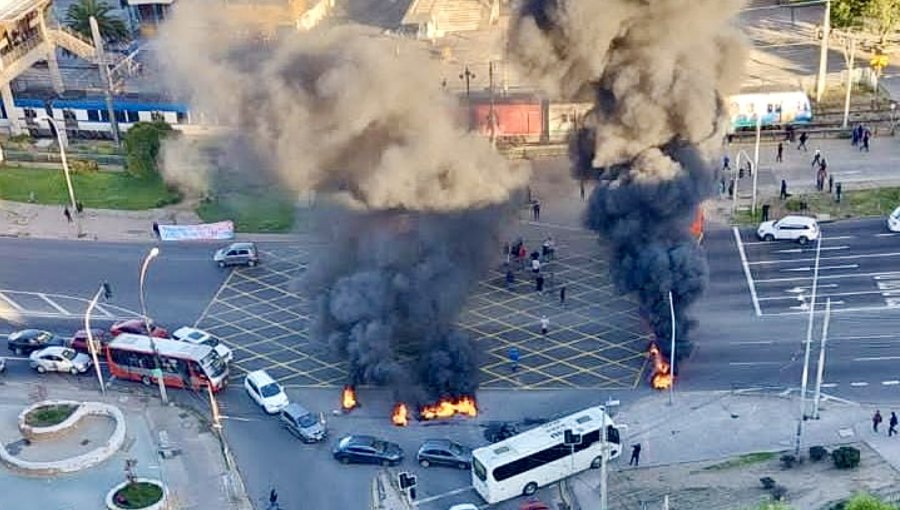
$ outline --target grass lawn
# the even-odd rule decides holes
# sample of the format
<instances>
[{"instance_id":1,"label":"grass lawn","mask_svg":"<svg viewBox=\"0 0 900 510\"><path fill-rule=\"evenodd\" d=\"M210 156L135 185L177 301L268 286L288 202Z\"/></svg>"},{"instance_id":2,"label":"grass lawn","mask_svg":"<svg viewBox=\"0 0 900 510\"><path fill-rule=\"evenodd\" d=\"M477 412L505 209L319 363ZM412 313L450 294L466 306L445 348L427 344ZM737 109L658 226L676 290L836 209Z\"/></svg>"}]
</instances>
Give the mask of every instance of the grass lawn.
<instances>
[{"instance_id":1,"label":"grass lawn","mask_svg":"<svg viewBox=\"0 0 900 510\"><path fill-rule=\"evenodd\" d=\"M241 232L264 233L277 233L290 231L294 225L295 215L295 205L287 198L276 195L268 196L255 196L232 194L221 195L214 200L202 202L195 212L206 222L212 222L226 220L234 220L236 231Z\"/></svg>"},{"instance_id":2,"label":"grass lawn","mask_svg":"<svg viewBox=\"0 0 900 510\"><path fill-rule=\"evenodd\" d=\"M841 219L872 216L885 216L891 213L896 207L900 206L900 187L887 187L870 189L847 191L843 192L841 202L837 203L832 195L826 192L820 193L811 193L793 196L784 201L774 198L763 202L771 205L770 214L770 219L776 219L789 214L819 215L826 214L832 219ZM757 224L761 219L761 206L754 218L749 211L739 211L735 216L735 222L742 224ZM802 202L806 202L807 210L801 208Z\"/></svg>"},{"instance_id":3,"label":"grass lawn","mask_svg":"<svg viewBox=\"0 0 900 510\"><path fill-rule=\"evenodd\" d=\"M708 466L703 470L714 471L728 469L750 465L765 462L774 458L778 454L775 452L755 452L736 457L715 465Z\"/></svg>"},{"instance_id":4,"label":"grass lawn","mask_svg":"<svg viewBox=\"0 0 900 510\"><path fill-rule=\"evenodd\" d=\"M180 194L167 188L161 179L137 179L123 172L94 172L82 174L72 175L73 186L76 198L82 202L86 208L141 210L164 206L178 202L181 198ZM63 205L69 202L66 183L62 170L42 169L19 167L0 166L0 199L22 202L27 202L33 191L35 203Z\"/></svg>"},{"instance_id":5,"label":"grass lawn","mask_svg":"<svg viewBox=\"0 0 900 510\"><path fill-rule=\"evenodd\" d=\"M159 501L163 495L162 489L158 486L154 484L143 482L137 482L128 484L115 493L113 501L122 508L133 509L140 509L145 508Z\"/></svg>"},{"instance_id":6,"label":"grass lawn","mask_svg":"<svg viewBox=\"0 0 900 510\"><path fill-rule=\"evenodd\" d=\"M69 417L78 407L74 405L49 405L40 407L28 413L25 418L26 423L31 426L38 427L47 427L59 424Z\"/></svg>"}]
</instances>

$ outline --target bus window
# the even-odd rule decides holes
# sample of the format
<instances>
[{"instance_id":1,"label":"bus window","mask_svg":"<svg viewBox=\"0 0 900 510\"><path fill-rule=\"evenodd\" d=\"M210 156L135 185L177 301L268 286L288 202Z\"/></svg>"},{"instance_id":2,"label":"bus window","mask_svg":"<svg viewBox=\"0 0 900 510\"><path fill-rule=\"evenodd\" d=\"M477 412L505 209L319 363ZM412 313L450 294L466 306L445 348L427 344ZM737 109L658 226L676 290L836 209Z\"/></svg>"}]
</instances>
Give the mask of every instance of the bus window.
<instances>
[{"instance_id":1,"label":"bus window","mask_svg":"<svg viewBox=\"0 0 900 510\"><path fill-rule=\"evenodd\" d=\"M477 459L473 459L472 468L474 473L480 480L485 481L486 479L486 471L483 465Z\"/></svg>"},{"instance_id":2,"label":"bus window","mask_svg":"<svg viewBox=\"0 0 900 510\"><path fill-rule=\"evenodd\" d=\"M607 428L607 442L618 444L620 444L620 435L618 429L610 425Z\"/></svg>"}]
</instances>

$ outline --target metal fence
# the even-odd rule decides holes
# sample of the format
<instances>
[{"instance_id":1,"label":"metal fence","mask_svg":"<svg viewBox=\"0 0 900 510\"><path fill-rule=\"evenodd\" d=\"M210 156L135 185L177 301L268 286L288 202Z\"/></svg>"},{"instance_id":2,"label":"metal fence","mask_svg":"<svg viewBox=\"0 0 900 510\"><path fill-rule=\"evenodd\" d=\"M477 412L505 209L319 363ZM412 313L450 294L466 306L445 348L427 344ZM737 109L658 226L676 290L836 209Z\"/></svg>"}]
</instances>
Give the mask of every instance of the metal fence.
<instances>
[{"instance_id":1,"label":"metal fence","mask_svg":"<svg viewBox=\"0 0 900 510\"><path fill-rule=\"evenodd\" d=\"M49 163L62 164L59 152L39 152L5 149L3 154L6 160L10 161L40 163ZM73 160L80 160L95 161L98 165L105 166L113 166L124 167L125 163L125 157L118 155L104 155L89 153L67 152L67 158L70 162Z\"/></svg>"}]
</instances>

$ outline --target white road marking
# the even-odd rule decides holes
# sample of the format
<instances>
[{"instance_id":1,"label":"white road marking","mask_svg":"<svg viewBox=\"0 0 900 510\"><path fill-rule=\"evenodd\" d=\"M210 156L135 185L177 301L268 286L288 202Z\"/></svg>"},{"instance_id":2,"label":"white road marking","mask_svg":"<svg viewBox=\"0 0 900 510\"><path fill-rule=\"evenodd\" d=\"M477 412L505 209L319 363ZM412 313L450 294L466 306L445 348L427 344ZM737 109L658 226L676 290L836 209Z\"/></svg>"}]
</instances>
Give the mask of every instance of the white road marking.
<instances>
[{"instance_id":1,"label":"white road marking","mask_svg":"<svg viewBox=\"0 0 900 510\"><path fill-rule=\"evenodd\" d=\"M38 293L37 295L54 308L60 313L64 315L72 315L70 312L52 300L42 293Z\"/></svg>"},{"instance_id":2,"label":"white road marking","mask_svg":"<svg viewBox=\"0 0 900 510\"><path fill-rule=\"evenodd\" d=\"M762 316L762 312L760 306L753 279L750 272L747 259L740 236L739 228L733 226L733 230L739 253L742 263L748 286L750 290L751 296L755 311L757 317Z\"/></svg>"},{"instance_id":3,"label":"white road marking","mask_svg":"<svg viewBox=\"0 0 900 510\"><path fill-rule=\"evenodd\" d=\"M822 240L841 240L852 239L856 237L852 235L847 235L845 236L835 236L831 237L827 236L823 237Z\"/></svg>"},{"instance_id":4,"label":"white road marking","mask_svg":"<svg viewBox=\"0 0 900 510\"><path fill-rule=\"evenodd\" d=\"M896 295L900 295L900 290L895 291L877 290L871 290L867 291L853 291L843 292L823 293L818 296L822 298L831 297L844 297L868 295L880 295L885 296ZM805 300L807 296L802 294L798 296L794 295L772 296L760 298L760 301L793 300L798 299Z\"/></svg>"},{"instance_id":5,"label":"white road marking","mask_svg":"<svg viewBox=\"0 0 900 510\"><path fill-rule=\"evenodd\" d=\"M1 292L0 293L0 299L1 299L6 302L14 309L20 312L24 310L20 305L7 296Z\"/></svg>"},{"instance_id":6,"label":"white road marking","mask_svg":"<svg viewBox=\"0 0 900 510\"><path fill-rule=\"evenodd\" d=\"M812 286L797 286L785 291L789 293L800 294L806 291L811 291ZM834 288L838 287L838 284L818 284L817 287L818 289L825 288Z\"/></svg>"},{"instance_id":7,"label":"white road marking","mask_svg":"<svg viewBox=\"0 0 900 510\"><path fill-rule=\"evenodd\" d=\"M880 335L856 336L837 336L829 341L848 340L870 340L877 339L896 338L898 335L890 334L884 334Z\"/></svg>"},{"instance_id":8,"label":"white road marking","mask_svg":"<svg viewBox=\"0 0 900 510\"><path fill-rule=\"evenodd\" d=\"M803 304L796 306L791 306L790 309L792 310L807 311L809 310L809 304L805 302ZM841 305L845 303L844 301L840 300L832 300L831 303L834 306ZM821 308L827 304L825 302L817 301L816 306ZM785 313L765 314L768 315L774 315L791 314L790 311L789 313Z\"/></svg>"},{"instance_id":9,"label":"white road marking","mask_svg":"<svg viewBox=\"0 0 900 510\"><path fill-rule=\"evenodd\" d=\"M857 264L845 264L847 265L827 266L820 266L819 269L820 271L824 270L843 269L855 269L860 266ZM792 272L798 272L813 271L815 267L805 267L801 268L793 268L781 269L781 271Z\"/></svg>"},{"instance_id":10,"label":"white road marking","mask_svg":"<svg viewBox=\"0 0 900 510\"><path fill-rule=\"evenodd\" d=\"M838 386L838 384L836 383L825 383L821 384L822 389L823 388L833 388Z\"/></svg>"},{"instance_id":11,"label":"white road marking","mask_svg":"<svg viewBox=\"0 0 900 510\"><path fill-rule=\"evenodd\" d=\"M734 342L731 342L732 345L769 345L774 344L774 341L738 341Z\"/></svg>"},{"instance_id":12,"label":"white road marking","mask_svg":"<svg viewBox=\"0 0 900 510\"><path fill-rule=\"evenodd\" d=\"M867 382L852 382L851 381L850 386L855 387L863 387L868 386L869 383Z\"/></svg>"},{"instance_id":13,"label":"white road marking","mask_svg":"<svg viewBox=\"0 0 900 510\"><path fill-rule=\"evenodd\" d=\"M102 314L108 318L114 318L115 316L107 310L101 305L96 303L94 309Z\"/></svg>"},{"instance_id":14,"label":"white road marking","mask_svg":"<svg viewBox=\"0 0 900 510\"><path fill-rule=\"evenodd\" d=\"M900 272L878 272L874 273L845 274L835 275L820 275L818 280L829 279L856 278L861 278L872 277L876 279L882 276L889 277L900 278ZM811 277L789 277L755 280L757 284L772 283L777 283L795 281L807 281L811 280Z\"/></svg>"},{"instance_id":15,"label":"white road marking","mask_svg":"<svg viewBox=\"0 0 900 510\"><path fill-rule=\"evenodd\" d=\"M881 385L888 386L900 385L900 380L889 380L885 381L882 381Z\"/></svg>"},{"instance_id":16,"label":"white road marking","mask_svg":"<svg viewBox=\"0 0 900 510\"><path fill-rule=\"evenodd\" d=\"M729 362L729 366L749 366L770 365L781 365L783 362L767 361L762 361L758 362Z\"/></svg>"},{"instance_id":17,"label":"white road marking","mask_svg":"<svg viewBox=\"0 0 900 510\"><path fill-rule=\"evenodd\" d=\"M815 250L812 248L808 249L798 248L793 248L795 249L777 250L776 253L801 253ZM844 245L842 246L836 246L822 247L819 251L829 251L849 249L849 246Z\"/></svg>"},{"instance_id":18,"label":"white road marking","mask_svg":"<svg viewBox=\"0 0 900 510\"><path fill-rule=\"evenodd\" d=\"M470 486L464 487L433 496L427 498L419 499L416 503L417 506L422 504L441 499L454 495L462 493L467 491L474 490L474 488Z\"/></svg>"},{"instance_id":19,"label":"white road marking","mask_svg":"<svg viewBox=\"0 0 900 510\"><path fill-rule=\"evenodd\" d=\"M820 261L851 260L871 258L892 257L900 257L900 252L892 252L888 253L875 253L867 254L845 255L826 257L820 257ZM751 262L750 265L760 265L779 264L803 262L814 262L816 258L806 258L802 259L780 259L760 261Z\"/></svg>"},{"instance_id":20,"label":"white road marking","mask_svg":"<svg viewBox=\"0 0 900 510\"><path fill-rule=\"evenodd\" d=\"M875 237L891 237L895 236L900 235L900 233L892 232L888 233L883 233L875 234Z\"/></svg>"},{"instance_id":21,"label":"white road marking","mask_svg":"<svg viewBox=\"0 0 900 510\"><path fill-rule=\"evenodd\" d=\"M887 361L900 360L900 356L886 356L882 357L870 357L854 358L854 361L859 361L863 362L868 361Z\"/></svg>"},{"instance_id":22,"label":"white road marking","mask_svg":"<svg viewBox=\"0 0 900 510\"><path fill-rule=\"evenodd\" d=\"M231 270L217 290L193 325L195 329L206 316L208 312L211 307L217 300L219 296L227 286L227 285L233 276L236 272Z\"/></svg>"},{"instance_id":23,"label":"white road marking","mask_svg":"<svg viewBox=\"0 0 900 510\"><path fill-rule=\"evenodd\" d=\"M900 305L896 306L882 306L860 307L836 308L833 306L832 311L833 313L874 312L900 309ZM762 315L767 317L771 317L797 315L805 313L808 313L808 308L798 307L791 307L791 309L800 310L804 309L807 311L775 312L769 312ZM820 304L824 307L824 303L817 303L817 308ZM836 302L832 301L832 305L836 305Z\"/></svg>"}]
</instances>

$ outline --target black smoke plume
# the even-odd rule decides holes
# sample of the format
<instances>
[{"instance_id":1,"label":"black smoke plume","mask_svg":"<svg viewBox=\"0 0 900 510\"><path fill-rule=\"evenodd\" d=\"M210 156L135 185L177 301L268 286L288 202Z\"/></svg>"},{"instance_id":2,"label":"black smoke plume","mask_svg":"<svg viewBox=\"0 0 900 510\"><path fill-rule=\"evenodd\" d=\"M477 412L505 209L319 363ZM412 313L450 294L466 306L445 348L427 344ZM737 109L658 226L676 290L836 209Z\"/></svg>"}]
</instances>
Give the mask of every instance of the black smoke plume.
<instances>
[{"instance_id":1,"label":"black smoke plume","mask_svg":"<svg viewBox=\"0 0 900 510\"><path fill-rule=\"evenodd\" d=\"M708 161L724 135L723 99L739 83L746 58L742 34L731 21L742 4L741 0L525 0L513 22L510 50L525 71L553 95L567 99L592 100L595 106L570 142L570 157L576 178L598 178L585 218L586 226L600 233L611 245L611 270L614 281L623 290L636 292L644 315L668 356L671 331L668 294L673 293L676 317L677 358L691 353L690 330L694 324L688 309L703 292L708 272L704 254L689 230L702 201L714 193L714 172Z\"/></svg>"}]
</instances>

